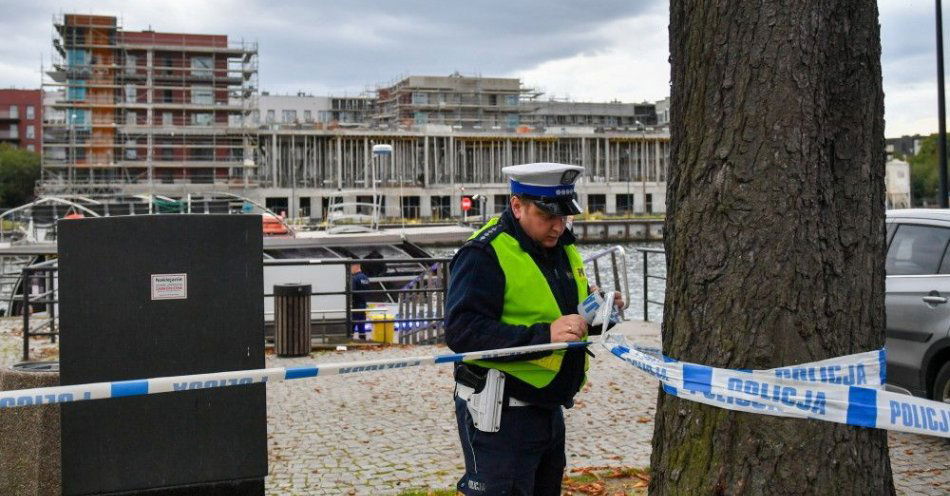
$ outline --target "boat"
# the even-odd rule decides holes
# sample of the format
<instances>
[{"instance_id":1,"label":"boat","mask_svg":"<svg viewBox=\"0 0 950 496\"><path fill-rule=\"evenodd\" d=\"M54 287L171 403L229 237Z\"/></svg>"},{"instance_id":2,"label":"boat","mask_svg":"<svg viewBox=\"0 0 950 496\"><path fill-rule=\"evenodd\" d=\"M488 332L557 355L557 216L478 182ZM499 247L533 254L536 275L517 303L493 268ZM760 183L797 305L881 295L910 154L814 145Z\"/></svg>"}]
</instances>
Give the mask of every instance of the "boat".
<instances>
[{"instance_id":1,"label":"boat","mask_svg":"<svg viewBox=\"0 0 950 496\"><path fill-rule=\"evenodd\" d=\"M370 277L371 289L380 291L366 298L381 314L396 315L403 296L398 290L418 282L422 278L432 279L439 268L433 266L430 255L419 243L461 244L474 230L465 226L427 226L381 229L346 223L344 218L337 216L337 229L306 231L295 229L283 217L248 199L229 193L188 195L181 200L148 195L102 198L78 197L42 197L31 203L0 214L0 315L22 315L24 289L32 295L46 295L56 290L56 221L65 218L90 218L117 215L217 214L262 215L264 265L265 321L269 326L273 321L273 285L287 283L311 284L315 293L339 293L312 296L312 322L324 322L323 333L344 334L348 300L344 293L349 279L348 266L354 261L362 261L363 271ZM23 279L23 268L39 265L50 277L31 277L29 282ZM56 315L56 304L52 302L49 314ZM33 311L45 311L35 306Z\"/></svg>"}]
</instances>

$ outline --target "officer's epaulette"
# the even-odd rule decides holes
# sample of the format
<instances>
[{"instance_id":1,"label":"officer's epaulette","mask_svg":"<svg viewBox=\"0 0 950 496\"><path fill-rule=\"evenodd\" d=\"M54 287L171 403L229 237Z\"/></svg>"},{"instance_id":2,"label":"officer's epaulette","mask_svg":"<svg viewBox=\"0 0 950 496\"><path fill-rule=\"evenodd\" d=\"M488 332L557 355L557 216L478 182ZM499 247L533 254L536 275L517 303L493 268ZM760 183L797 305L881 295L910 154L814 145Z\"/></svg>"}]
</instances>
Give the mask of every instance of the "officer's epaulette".
<instances>
[{"instance_id":1,"label":"officer's epaulette","mask_svg":"<svg viewBox=\"0 0 950 496\"><path fill-rule=\"evenodd\" d=\"M473 246L481 248L487 247L500 233L504 231L504 226L499 222L485 229L475 237L467 241L463 246Z\"/></svg>"}]
</instances>

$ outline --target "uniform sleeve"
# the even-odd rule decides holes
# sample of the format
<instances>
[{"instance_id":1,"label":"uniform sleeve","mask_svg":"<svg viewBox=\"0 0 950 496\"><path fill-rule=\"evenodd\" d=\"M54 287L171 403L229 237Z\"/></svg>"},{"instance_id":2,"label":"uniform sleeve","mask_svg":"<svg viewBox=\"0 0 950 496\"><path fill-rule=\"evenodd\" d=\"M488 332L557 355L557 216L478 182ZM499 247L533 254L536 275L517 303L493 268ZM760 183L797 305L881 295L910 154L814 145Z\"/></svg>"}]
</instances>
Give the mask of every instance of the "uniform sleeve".
<instances>
[{"instance_id":1,"label":"uniform sleeve","mask_svg":"<svg viewBox=\"0 0 950 496\"><path fill-rule=\"evenodd\" d=\"M493 251L488 247L468 245L462 248L457 254L451 265L451 277L446 299L446 344L457 353L549 343L550 339L549 323L539 323L528 326L504 324L500 322L503 307L505 278ZM495 361L522 360L531 357L517 356Z\"/></svg>"}]
</instances>

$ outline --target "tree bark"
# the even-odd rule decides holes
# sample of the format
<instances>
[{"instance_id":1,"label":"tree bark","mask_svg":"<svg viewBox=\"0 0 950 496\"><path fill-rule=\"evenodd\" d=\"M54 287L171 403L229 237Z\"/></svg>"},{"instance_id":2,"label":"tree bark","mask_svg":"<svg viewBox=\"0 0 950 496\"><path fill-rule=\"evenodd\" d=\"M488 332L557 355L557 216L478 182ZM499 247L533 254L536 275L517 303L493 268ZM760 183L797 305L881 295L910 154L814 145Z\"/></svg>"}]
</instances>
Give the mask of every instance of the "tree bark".
<instances>
[{"instance_id":1,"label":"tree bark","mask_svg":"<svg viewBox=\"0 0 950 496\"><path fill-rule=\"evenodd\" d=\"M701 1L671 0L670 46L672 71L671 118L672 162L667 194L666 248L668 274L662 344L667 355L685 361L719 367L766 369L881 348L884 342L884 128L878 11L874 0L711 0ZM678 399L660 392L653 443L651 494L894 494L886 432L811 420L799 420L735 412Z\"/></svg>"}]
</instances>

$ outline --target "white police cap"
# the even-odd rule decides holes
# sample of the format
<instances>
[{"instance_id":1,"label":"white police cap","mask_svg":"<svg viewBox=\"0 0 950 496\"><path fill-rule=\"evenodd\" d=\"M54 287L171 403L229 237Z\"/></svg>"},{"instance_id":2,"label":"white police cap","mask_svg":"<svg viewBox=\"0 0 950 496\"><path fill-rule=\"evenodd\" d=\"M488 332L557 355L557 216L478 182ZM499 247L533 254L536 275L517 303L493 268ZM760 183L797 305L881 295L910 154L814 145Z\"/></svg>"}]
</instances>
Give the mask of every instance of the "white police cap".
<instances>
[{"instance_id":1,"label":"white police cap","mask_svg":"<svg viewBox=\"0 0 950 496\"><path fill-rule=\"evenodd\" d=\"M554 215L575 215L581 213L582 209L576 200L577 196L574 189L575 182L584 170L581 166L553 163L534 163L504 167L501 172L509 176L512 194L532 200L542 209Z\"/></svg>"}]
</instances>

